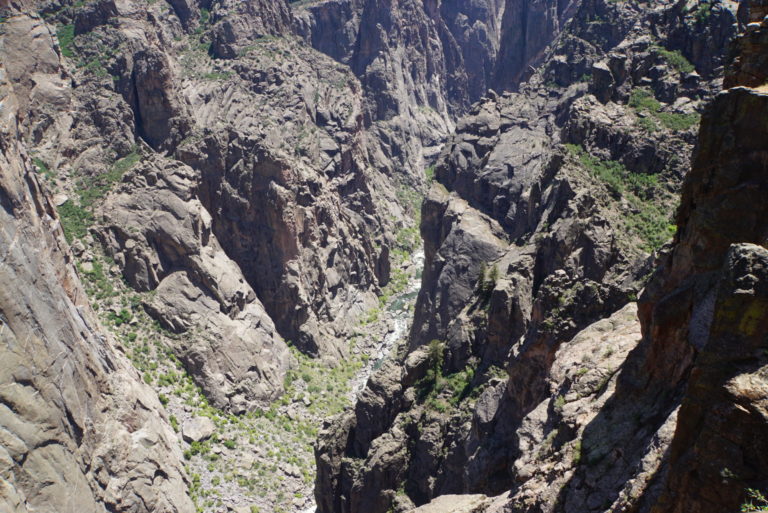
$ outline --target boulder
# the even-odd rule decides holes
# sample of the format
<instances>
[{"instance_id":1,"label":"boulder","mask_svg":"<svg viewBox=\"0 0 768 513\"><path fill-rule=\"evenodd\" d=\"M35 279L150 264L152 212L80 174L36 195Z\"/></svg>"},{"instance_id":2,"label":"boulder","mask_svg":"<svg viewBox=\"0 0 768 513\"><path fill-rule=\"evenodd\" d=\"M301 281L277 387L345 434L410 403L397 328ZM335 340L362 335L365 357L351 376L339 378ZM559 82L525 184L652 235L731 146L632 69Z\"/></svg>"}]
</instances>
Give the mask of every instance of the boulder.
<instances>
[{"instance_id":1,"label":"boulder","mask_svg":"<svg viewBox=\"0 0 768 513\"><path fill-rule=\"evenodd\" d=\"M216 426L210 418L206 417L196 417L186 421L182 425L182 437L187 443L204 441L210 438L216 430Z\"/></svg>"}]
</instances>

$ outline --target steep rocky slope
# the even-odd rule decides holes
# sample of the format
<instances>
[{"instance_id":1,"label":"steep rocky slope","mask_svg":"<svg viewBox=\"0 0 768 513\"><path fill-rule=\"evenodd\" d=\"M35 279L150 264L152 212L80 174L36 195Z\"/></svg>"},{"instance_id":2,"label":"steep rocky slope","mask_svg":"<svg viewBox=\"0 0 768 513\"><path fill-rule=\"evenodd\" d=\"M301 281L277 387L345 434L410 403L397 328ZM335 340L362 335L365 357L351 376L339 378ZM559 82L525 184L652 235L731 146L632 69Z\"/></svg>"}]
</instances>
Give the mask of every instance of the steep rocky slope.
<instances>
[{"instance_id":1,"label":"steep rocky slope","mask_svg":"<svg viewBox=\"0 0 768 513\"><path fill-rule=\"evenodd\" d=\"M766 410L765 267L766 263L765 196L766 189L765 130L763 119L767 108L765 86L768 70L764 58L768 42L768 23L764 6L755 2L750 13L750 23L735 46L735 57L724 82L725 91L716 97L703 118L697 154L684 188L681 207L678 213L679 234L672 251L666 257L641 299L641 318L648 343L646 364L650 381L664 381L668 386L689 378L669 456L670 467L661 499L653 511L698 511L735 510L744 498L744 489L766 490L768 463L765 458Z\"/></svg>"},{"instance_id":2,"label":"steep rocky slope","mask_svg":"<svg viewBox=\"0 0 768 513\"><path fill-rule=\"evenodd\" d=\"M394 227L408 222L394 200L395 189L366 163L359 123L361 98L355 78L331 60L307 49L291 36L291 21L287 5L269 2L262 6L215 4L210 11L193 4L87 2L82 5L41 5L45 23L33 10L19 15L50 30L58 26L61 76L55 100L34 111L26 138L52 179L67 235L87 264L87 272L116 265L151 316L167 330L188 336L175 339L173 350L216 406L240 413L279 396L287 366L287 339L309 354L346 355L347 347L338 342L347 323L376 303L376 292L389 280L389 248L394 246ZM108 310L116 302L105 297L101 308ZM393 205L386 210L386 218L378 205ZM18 17L8 18L9 30Z\"/></svg>"},{"instance_id":3,"label":"steep rocky slope","mask_svg":"<svg viewBox=\"0 0 768 513\"><path fill-rule=\"evenodd\" d=\"M498 68L522 70L533 63L573 10L570 4L529 17L528 8L496 2L427 4L329 1L291 7L283 1L254 3L120 2L97 0L88 2L31 2L15 4L4 22L13 35L22 22L56 34L59 77L44 80L50 100L31 109L23 135L56 197L66 233L88 277L98 284L100 272L117 268L134 292L131 304L139 303L161 327L181 336L166 341L214 406L240 414L279 397L288 364L287 342L307 354L340 359L348 355L347 339L357 319L370 310L390 279L390 260L416 244L409 228L425 177L422 172L453 127L452 119L498 80ZM522 28L538 35L520 43L530 49L511 63L500 54L504 35ZM100 310L119 314L122 300L101 290ZM304 40L328 55L310 49Z\"/></svg>"},{"instance_id":4,"label":"steep rocky slope","mask_svg":"<svg viewBox=\"0 0 768 513\"><path fill-rule=\"evenodd\" d=\"M317 452L319 470L316 493L320 511L404 511L447 493L508 494L496 501L522 511L591 511L648 510L660 494L683 385L668 378L660 389L643 387L644 349L639 349L640 327L631 306L653 267L648 254L657 250L675 232L672 217L681 180L688 168L700 112L718 87L724 56L711 54L711 48L725 49L736 27L736 4L692 5L668 2L653 4L585 2L579 5L557 39L543 53L543 64L516 93L488 94L457 125L457 134L446 144L436 168L434 185L421 211L426 265L408 350L375 375L356 408L325 427Z\"/></svg>"},{"instance_id":5,"label":"steep rocky slope","mask_svg":"<svg viewBox=\"0 0 768 513\"><path fill-rule=\"evenodd\" d=\"M52 50L52 35L39 24L21 17L4 26L0 64L0 102L2 106L0 125L0 326L0 452L2 487L0 510L12 512L154 511L163 512L191 512L195 510L186 492L186 478L180 462L181 454L156 394L140 380L137 372L102 331L80 283L54 207L20 139L34 104L57 98L58 56Z\"/></svg>"},{"instance_id":6,"label":"steep rocky slope","mask_svg":"<svg viewBox=\"0 0 768 513\"><path fill-rule=\"evenodd\" d=\"M736 29L736 3L487 0L459 1L368 0L278 1L13 0L0 13L2 104L0 334L5 340L1 366L4 506L13 511L241 511L304 511L311 506L310 446L319 422L327 419L317 447L316 499L322 512L442 510L603 511L710 511L736 508L748 488L765 489L762 280L765 242L760 225L762 189L763 25L748 24L721 94L707 112L678 218L675 246L661 248L675 230L672 214L704 107L720 87L725 48ZM398 345L415 292L408 288L420 270L414 225L420 218L426 261L410 337ZM638 303L634 304L657 261L661 263ZM344 409L372 372L353 409ZM421 190L435 178L419 215ZM756 6L752 22L766 15Z\"/></svg>"},{"instance_id":7,"label":"steep rocky slope","mask_svg":"<svg viewBox=\"0 0 768 513\"><path fill-rule=\"evenodd\" d=\"M515 0L434 1L424 2L411 0L401 1L330 0L310 3L296 10L297 30L313 47L348 65L359 79L365 93L364 121L372 137L378 144L371 156L377 167L390 169L398 167L417 169L432 161L444 140L452 130L455 119L490 89L503 90L514 88L542 58L542 53L573 13L578 2L530 2Z\"/></svg>"}]
</instances>

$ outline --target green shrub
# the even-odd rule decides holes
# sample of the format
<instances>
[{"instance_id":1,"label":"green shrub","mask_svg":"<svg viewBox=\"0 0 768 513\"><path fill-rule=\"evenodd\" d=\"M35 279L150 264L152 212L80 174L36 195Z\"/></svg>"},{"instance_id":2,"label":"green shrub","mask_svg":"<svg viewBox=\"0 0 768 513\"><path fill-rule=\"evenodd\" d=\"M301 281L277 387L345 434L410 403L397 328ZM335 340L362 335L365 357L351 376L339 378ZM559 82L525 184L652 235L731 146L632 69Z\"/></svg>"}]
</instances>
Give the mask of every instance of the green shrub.
<instances>
[{"instance_id":1,"label":"green shrub","mask_svg":"<svg viewBox=\"0 0 768 513\"><path fill-rule=\"evenodd\" d=\"M712 5L709 1L705 0L701 0L697 8L694 12L694 19L695 23L699 25L703 25L707 23L711 14L712 9Z\"/></svg>"},{"instance_id":2,"label":"green shrub","mask_svg":"<svg viewBox=\"0 0 768 513\"><path fill-rule=\"evenodd\" d=\"M658 184L658 176L641 173L633 173L628 170L619 162L610 160L605 161L591 155L579 145L565 144L569 152L578 157L580 164L590 172L590 174L604 182L614 193L621 194L628 192L645 197L649 195L649 189L655 188Z\"/></svg>"},{"instance_id":3,"label":"green shrub","mask_svg":"<svg viewBox=\"0 0 768 513\"><path fill-rule=\"evenodd\" d=\"M57 208L61 221L66 240L71 244L75 239L81 239L87 235L88 229L92 224L94 219L92 214L85 209L77 205L72 200L68 200Z\"/></svg>"},{"instance_id":4,"label":"green shrub","mask_svg":"<svg viewBox=\"0 0 768 513\"><path fill-rule=\"evenodd\" d=\"M644 88L635 88L630 92L629 106L638 111L647 111L653 113L657 113L661 108L661 104L655 97L651 90Z\"/></svg>"},{"instance_id":5,"label":"green shrub","mask_svg":"<svg viewBox=\"0 0 768 513\"><path fill-rule=\"evenodd\" d=\"M444 359L444 344L438 340L431 340L428 346L428 359L430 368L434 370L436 374L440 374L442 367Z\"/></svg>"},{"instance_id":6,"label":"green shrub","mask_svg":"<svg viewBox=\"0 0 768 513\"><path fill-rule=\"evenodd\" d=\"M748 488L746 491L747 495L747 499L741 506L740 511L746 513L761 513L768 512L768 498L759 490Z\"/></svg>"},{"instance_id":7,"label":"green shrub","mask_svg":"<svg viewBox=\"0 0 768 513\"><path fill-rule=\"evenodd\" d=\"M116 326L119 326L125 323L127 323L132 319L132 315L127 309L123 308L118 313L110 312L108 316L109 320L115 323Z\"/></svg>"},{"instance_id":8,"label":"green shrub","mask_svg":"<svg viewBox=\"0 0 768 513\"><path fill-rule=\"evenodd\" d=\"M92 263L92 269L88 271L84 271L82 266L79 266L79 269L83 274L87 281L87 293L93 298L99 300L115 296L116 292L112 284L105 274L102 261L98 259L94 259Z\"/></svg>"},{"instance_id":9,"label":"green shrub","mask_svg":"<svg viewBox=\"0 0 768 513\"><path fill-rule=\"evenodd\" d=\"M225 80L231 76L231 71L223 71L221 72L211 72L203 74L203 78L207 80Z\"/></svg>"},{"instance_id":10,"label":"green shrub","mask_svg":"<svg viewBox=\"0 0 768 513\"><path fill-rule=\"evenodd\" d=\"M468 397L472 389L472 383L475 373L475 369L472 367L468 367L463 370L447 376L444 381L444 386L450 390L451 394L450 402L455 406L459 404L463 400Z\"/></svg>"},{"instance_id":11,"label":"green shrub","mask_svg":"<svg viewBox=\"0 0 768 513\"><path fill-rule=\"evenodd\" d=\"M582 444L581 440L577 440L573 446L572 465L576 466L580 463L582 455Z\"/></svg>"},{"instance_id":12,"label":"green shrub","mask_svg":"<svg viewBox=\"0 0 768 513\"><path fill-rule=\"evenodd\" d=\"M653 48L657 53L675 69L680 72L686 74L693 72L695 69L694 65L690 63L680 51L671 51L661 46L657 46Z\"/></svg>"},{"instance_id":13,"label":"green shrub","mask_svg":"<svg viewBox=\"0 0 768 513\"><path fill-rule=\"evenodd\" d=\"M700 115L697 113L687 113L680 114L676 113L658 112L657 117L666 128L675 131L685 131L689 129L700 122Z\"/></svg>"},{"instance_id":14,"label":"green shrub","mask_svg":"<svg viewBox=\"0 0 768 513\"><path fill-rule=\"evenodd\" d=\"M635 211L627 213L622 217L622 221L630 233L637 235L643 242L641 247L645 251L650 252L658 248L671 237L676 229L670 222L671 213L658 204L662 192L656 175L651 175L631 172L618 162L614 161L603 161L591 155L579 145L565 144L568 151L578 158L579 162L590 174L604 183L612 193L626 198Z\"/></svg>"},{"instance_id":15,"label":"green shrub","mask_svg":"<svg viewBox=\"0 0 768 513\"><path fill-rule=\"evenodd\" d=\"M55 178L55 172L51 171L48 165L43 161L39 158L34 158L33 163L37 168L39 173L43 175L48 179L51 180Z\"/></svg>"},{"instance_id":16,"label":"green shrub","mask_svg":"<svg viewBox=\"0 0 768 513\"><path fill-rule=\"evenodd\" d=\"M437 397L431 397L427 400L426 404L429 409L434 410L440 413L445 413L449 408L449 404L442 399Z\"/></svg>"},{"instance_id":17,"label":"green shrub","mask_svg":"<svg viewBox=\"0 0 768 513\"><path fill-rule=\"evenodd\" d=\"M637 123L638 125L648 133L653 133L658 131L658 126L652 117L639 117Z\"/></svg>"},{"instance_id":18,"label":"green shrub","mask_svg":"<svg viewBox=\"0 0 768 513\"><path fill-rule=\"evenodd\" d=\"M206 25L209 23L210 19L210 12L209 10L205 8L201 8L200 13L200 24L202 25Z\"/></svg>"},{"instance_id":19,"label":"green shrub","mask_svg":"<svg viewBox=\"0 0 768 513\"><path fill-rule=\"evenodd\" d=\"M670 113L661 111L661 103L654 96L650 90L643 88L637 88L632 90L628 104L638 113L645 112L661 123L666 128L673 131L684 131L689 129L700 121L700 115L697 113ZM652 133L656 131L657 127L656 123L649 117L638 119L638 124L647 131Z\"/></svg>"}]
</instances>

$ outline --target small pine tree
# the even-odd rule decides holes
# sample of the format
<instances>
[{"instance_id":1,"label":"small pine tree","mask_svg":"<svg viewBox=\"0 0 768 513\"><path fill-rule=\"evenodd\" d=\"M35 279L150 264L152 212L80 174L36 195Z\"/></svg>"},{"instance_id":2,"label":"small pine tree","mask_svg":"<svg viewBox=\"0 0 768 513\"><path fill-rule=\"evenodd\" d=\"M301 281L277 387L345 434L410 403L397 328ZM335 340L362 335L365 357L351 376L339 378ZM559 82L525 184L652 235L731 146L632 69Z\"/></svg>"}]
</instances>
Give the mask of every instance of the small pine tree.
<instances>
[{"instance_id":1,"label":"small pine tree","mask_svg":"<svg viewBox=\"0 0 768 513\"><path fill-rule=\"evenodd\" d=\"M479 274L476 286L476 292L483 292L485 289L485 284L487 272L487 266L485 262L481 262L480 267Z\"/></svg>"},{"instance_id":2,"label":"small pine tree","mask_svg":"<svg viewBox=\"0 0 768 513\"><path fill-rule=\"evenodd\" d=\"M488 294L495 288L499 277L499 272L497 266L494 264L491 268L490 272L488 273L488 277L487 282L485 285L485 290Z\"/></svg>"},{"instance_id":3,"label":"small pine tree","mask_svg":"<svg viewBox=\"0 0 768 513\"><path fill-rule=\"evenodd\" d=\"M438 340L433 340L429 343L428 352L428 357L431 369L433 369L435 377L440 376L442 368L444 358L443 351L443 344Z\"/></svg>"}]
</instances>

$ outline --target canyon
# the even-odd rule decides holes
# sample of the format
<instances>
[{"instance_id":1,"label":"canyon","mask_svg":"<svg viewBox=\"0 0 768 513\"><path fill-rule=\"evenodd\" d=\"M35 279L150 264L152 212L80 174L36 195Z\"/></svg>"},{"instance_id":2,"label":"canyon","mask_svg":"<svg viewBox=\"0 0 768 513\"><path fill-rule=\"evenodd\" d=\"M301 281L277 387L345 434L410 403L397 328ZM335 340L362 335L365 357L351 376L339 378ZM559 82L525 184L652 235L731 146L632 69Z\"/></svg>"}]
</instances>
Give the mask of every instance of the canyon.
<instances>
[{"instance_id":1,"label":"canyon","mask_svg":"<svg viewBox=\"0 0 768 513\"><path fill-rule=\"evenodd\" d=\"M12 512L313 512L324 513L685 512L763 511L768 505L767 268L765 217L768 10L762 1L639 0L8 0L0 6L0 510Z\"/></svg>"}]
</instances>

